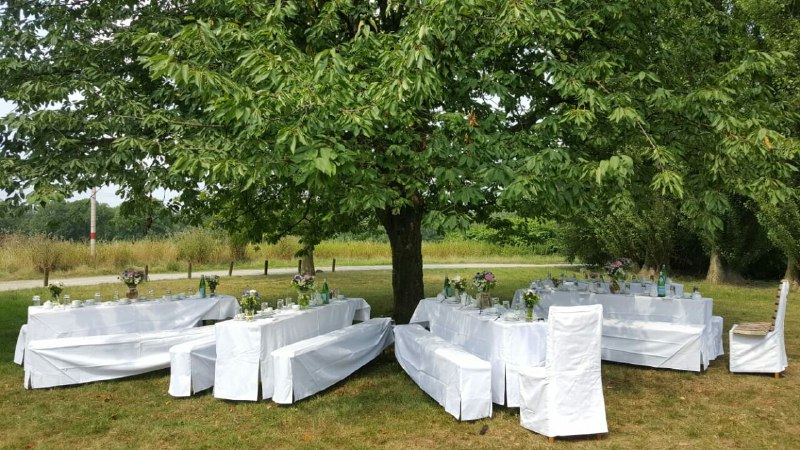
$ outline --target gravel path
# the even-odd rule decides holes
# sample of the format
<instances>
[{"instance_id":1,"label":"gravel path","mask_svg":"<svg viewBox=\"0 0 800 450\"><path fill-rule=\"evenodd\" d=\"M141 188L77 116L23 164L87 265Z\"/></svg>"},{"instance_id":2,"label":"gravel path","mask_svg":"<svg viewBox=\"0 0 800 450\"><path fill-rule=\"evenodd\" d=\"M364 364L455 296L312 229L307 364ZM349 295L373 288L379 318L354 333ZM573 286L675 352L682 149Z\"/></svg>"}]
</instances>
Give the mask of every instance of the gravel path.
<instances>
[{"instance_id":1,"label":"gravel path","mask_svg":"<svg viewBox=\"0 0 800 450\"><path fill-rule=\"evenodd\" d=\"M423 264L424 269L487 268L485 267L498 268L508 267L521 268L528 267L532 268L541 267L572 267L578 265L568 264L502 264L480 263L470 263L466 264ZM51 277L51 281L61 281L71 286L97 285L107 283L115 283L119 281L117 275L102 275L85 277L67 278ZM0 291L7 291L40 287L43 287L43 278L34 280L17 280L0 282ZM337 266L337 271L359 271L392 270L391 265L371 265L367 266ZM187 273L164 273L160 274L149 274L150 281L184 279ZM233 276L248 276L264 274L262 269L240 269L233 271ZM296 274L296 268L275 268L269 270L269 274ZM196 271L196 278L201 274L227 276L228 270ZM324 272L329 272L331 267L316 267Z\"/></svg>"}]
</instances>

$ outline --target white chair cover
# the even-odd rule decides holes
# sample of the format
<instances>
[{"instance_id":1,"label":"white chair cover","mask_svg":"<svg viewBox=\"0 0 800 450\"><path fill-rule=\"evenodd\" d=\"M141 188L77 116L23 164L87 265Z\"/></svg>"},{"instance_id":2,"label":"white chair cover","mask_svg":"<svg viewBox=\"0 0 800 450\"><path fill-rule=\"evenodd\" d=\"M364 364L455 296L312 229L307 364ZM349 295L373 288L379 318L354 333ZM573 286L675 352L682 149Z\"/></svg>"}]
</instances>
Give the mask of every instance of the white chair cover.
<instances>
[{"instance_id":1,"label":"white chair cover","mask_svg":"<svg viewBox=\"0 0 800 450\"><path fill-rule=\"evenodd\" d=\"M342 380L375 358L388 346L393 342L393 336L390 318L377 318L286 346L272 352L274 375L274 390L272 399L277 403L289 404L312 395L329 387Z\"/></svg>"},{"instance_id":2,"label":"white chair cover","mask_svg":"<svg viewBox=\"0 0 800 450\"><path fill-rule=\"evenodd\" d=\"M544 367L530 367L522 370L519 377L522 402L520 413L520 422L523 427L549 437L604 433L608 432L601 376L601 359L602 305L563 307L552 306L550 310L547 340L547 359Z\"/></svg>"},{"instance_id":3,"label":"white chair cover","mask_svg":"<svg viewBox=\"0 0 800 450\"><path fill-rule=\"evenodd\" d=\"M460 420L474 420L492 416L491 380L491 364L473 355L460 347L432 334L420 326L412 325L395 325L395 355L400 365L419 387L444 407L445 411Z\"/></svg>"},{"instance_id":4,"label":"white chair cover","mask_svg":"<svg viewBox=\"0 0 800 450\"><path fill-rule=\"evenodd\" d=\"M177 397L186 397L214 386L214 373L216 357L216 336L212 334L204 338L176 345L170 349L170 384L168 394Z\"/></svg>"},{"instance_id":5,"label":"white chair cover","mask_svg":"<svg viewBox=\"0 0 800 450\"><path fill-rule=\"evenodd\" d=\"M733 326L729 332L730 354L730 372L757 373L780 373L788 367L788 361L784 338L784 324L789 291L789 282L785 280L781 284L774 330L769 332L764 336L734 334L737 325Z\"/></svg>"},{"instance_id":6,"label":"white chair cover","mask_svg":"<svg viewBox=\"0 0 800 450\"><path fill-rule=\"evenodd\" d=\"M214 335L214 326L206 326L177 331L168 331L40 340L30 341L25 353L25 379L24 384L26 388L42 388L83 383L127 377L165 368L169 366L170 360L169 349L174 345Z\"/></svg>"}]
</instances>

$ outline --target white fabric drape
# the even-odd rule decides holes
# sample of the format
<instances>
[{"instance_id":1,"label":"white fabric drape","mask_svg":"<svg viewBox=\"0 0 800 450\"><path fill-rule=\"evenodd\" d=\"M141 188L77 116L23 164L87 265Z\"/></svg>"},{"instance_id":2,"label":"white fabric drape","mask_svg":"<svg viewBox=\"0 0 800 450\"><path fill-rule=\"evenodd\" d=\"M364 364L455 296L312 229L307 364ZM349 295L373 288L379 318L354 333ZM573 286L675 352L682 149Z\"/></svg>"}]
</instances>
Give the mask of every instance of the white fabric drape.
<instances>
[{"instance_id":1,"label":"white fabric drape","mask_svg":"<svg viewBox=\"0 0 800 450\"><path fill-rule=\"evenodd\" d=\"M729 332L730 356L730 371L745 373L779 373L784 371L788 365L788 359L785 346L784 333L784 324L789 291L789 282L784 280L781 284L778 302L778 308L776 313L774 330L769 332L764 336L736 334L734 331L738 325L733 326Z\"/></svg>"},{"instance_id":2,"label":"white fabric drape","mask_svg":"<svg viewBox=\"0 0 800 450\"><path fill-rule=\"evenodd\" d=\"M465 350L434 335L418 325L399 325L395 327L395 355L400 365L419 387L444 407L445 411L460 420L475 420L486 417L491 417L492 411L491 386L491 368L490 364Z\"/></svg>"},{"instance_id":3,"label":"white fabric drape","mask_svg":"<svg viewBox=\"0 0 800 450\"><path fill-rule=\"evenodd\" d=\"M546 366L523 369L519 377L522 402L520 409L520 422L523 427L549 437L601 433L608 432L602 386L600 357L603 309L601 305L567 307L552 307L548 324L547 342L548 352Z\"/></svg>"},{"instance_id":4,"label":"white fabric drape","mask_svg":"<svg viewBox=\"0 0 800 450\"><path fill-rule=\"evenodd\" d=\"M344 379L379 355L393 340L391 318L376 318L364 322L285 346L272 352L274 375L274 390L272 398L276 403L289 404L312 395L325 389Z\"/></svg>"},{"instance_id":5,"label":"white fabric drape","mask_svg":"<svg viewBox=\"0 0 800 450\"><path fill-rule=\"evenodd\" d=\"M232 317L240 310L237 300L231 296L218 295L214 297L200 298L190 298L169 301L161 300L141 302L124 305L105 302L92 306L86 306L78 308L52 309L31 306L28 310L28 320L25 336L20 335L18 346L24 341L23 347L34 340L60 338L176 330L194 327L203 320L221 320Z\"/></svg>"},{"instance_id":6,"label":"white fabric drape","mask_svg":"<svg viewBox=\"0 0 800 450\"><path fill-rule=\"evenodd\" d=\"M173 346L181 343L212 336L215 331L212 326L175 331L163 331L157 332L36 340L31 342L26 350L25 361L25 388L42 388L126 377L168 367L170 362L169 350Z\"/></svg>"},{"instance_id":7,"label":"white fabric drape","mask_svg":"<svg viewBox=\"0 0 800 450\"><path fill-rule=\"evenodd\" d=\"M423 299L418 305L410 321L412 323L429 322L431 333L463 348L482 359L490 362L492 369L492 402L512 407L519 407L519 399L516 375L518 367L539 366L544 365L546 353L546 326L544 322L507 322L493 314L482 314L477 310L463 309L460 305L437 301L436 299Z\"/></svg>"},{"instance_id":8,"label":"white fabric drape","mask_svg":"<svg viewBox=\"0 0 800 450\"><path fill-rule=\"evenodd\" d=\"M328 305L297 311L280 311L273 318L256 320L251 322L237 321L222 322L216 325L217 348L214 393L215 397L232 400L258 401L258 386L260 378L262 390L262 399L272 398L273 392L273 361L271 355L273 351L284 346L339 329L352 324L357 311L361 310L358 317L364 317L368 307L364 299L349 299L340 301L335 301Z\"/></svg>"},{"instance_id":9,"label":"white fabric drape","mask_svg":"<svg viewBox=\"0 0 800 450\"><path fill-rule=\"evenodd\" d=\"M214 383L214 369L216 358L216 337L213 333L205 338L173 346L170 350L170 382L168 393L176 397L187 397L195 393L212 387Z\"/></svg>"}]
</instances>

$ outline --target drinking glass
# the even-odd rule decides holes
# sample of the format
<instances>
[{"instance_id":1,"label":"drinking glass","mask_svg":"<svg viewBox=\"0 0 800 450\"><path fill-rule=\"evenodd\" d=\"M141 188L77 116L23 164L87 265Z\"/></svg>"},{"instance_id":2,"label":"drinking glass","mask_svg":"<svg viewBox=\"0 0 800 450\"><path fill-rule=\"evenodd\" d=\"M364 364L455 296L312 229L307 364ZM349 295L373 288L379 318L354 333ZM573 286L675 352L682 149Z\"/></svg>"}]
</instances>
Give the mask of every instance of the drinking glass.
<instances>
[{"instance_id":1,"label":"drinking glass","mask_svg":"<svg viewBox=\"0 0 800 450\"><path fill-rule=\"evenodd\" d=\"M102 298L102 295L99 293L95 293L94 296L94 300L96 303L100 303Z\"/></svg>"},{"instance_id":2,"label":"drinking glass","mask_svg":"<svg viewBox=\"0 0 800 450\"><path fill-rule=\"evenodd\" d=\"M503 312L505 312L509 311L510 307L510 302L507 300L502 302L503 310Z\"/></svg>"},{"instance_id":3,"label":"drinking glass","mask_svg":"<svg viewBox=\"0 0 800 450\"><path fill-rule=\"evenodd\" d=\"M153 299L154 297L154 291L153 289L149 289L147 292L147 295L149 299Z\"/></svg>"},{"instance_id":4,"label":"drinking glass","mask_svg":"<svg viewBox=\"0 0 800 450\"><path fill-rule=\"evenodd\" d=\"M171 300L172 298L172 293L171 289L167 288L168 289L165 289L164 299L167 300Z\"/></svg>"},{"instance_id":5,"label":"drinking glass","mask_svg":"<svg viewBox=\"0 0 800 450\"><path fill-rule=\"evenodd\" d=\"M33 307L34 306L40 306L41 302L41 299L39 295L34 295L32 298Z\"/></svg>"},{"instance_id":6,"label":"drinking glass","mask_svg":"<svg viewBox=\"0 0 800 450\"><path fill-rule=\"evenodd\" d=\"M65 308L70 305L71 301L71 297L69 294L65 294L62 298L63 298L63 305Z\"/></svg>"},{"instance_id":7,"label":"drinking glass","mask_svg":"<svg viewBox=\"0 0 800 450\"><path fill-rule=\"evenodd\" d=\"M189 287L187 290L187 293L188 297L193 297L195 294L195 289L193 287Z\"/></svg>"},{"instance_id":8,"label":"drinking glass","mask_svg":"<svg viewBox=\"0 0 800 450\"><path fill-rule=\"evenodd\" d=\"M120 297L119 296L119 292L118 290L114 290L113 293L113 299L114 301L118 301Z\"/></svg>"},{"instance_id":9,"label":"drinking glass","mask_svg":"<svg viewBox=\"0 0 800 450\"><path fill-rule=\"evenodd\" d=\"M285 300L281 298L277 300L277 310L281 310L285 309Z\"/></svg>"}]
</instances>

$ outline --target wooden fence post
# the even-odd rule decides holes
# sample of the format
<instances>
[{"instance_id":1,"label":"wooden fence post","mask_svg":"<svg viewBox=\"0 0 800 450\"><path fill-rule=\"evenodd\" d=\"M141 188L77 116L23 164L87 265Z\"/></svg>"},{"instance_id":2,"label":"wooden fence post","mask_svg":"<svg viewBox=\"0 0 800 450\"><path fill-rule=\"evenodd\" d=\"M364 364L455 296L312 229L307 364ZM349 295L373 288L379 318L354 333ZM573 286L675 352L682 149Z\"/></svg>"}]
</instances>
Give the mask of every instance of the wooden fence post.
<instances>
[{"instance_id":1,"label":"wooden fence post","mask_svg":"<svg viewBox=\"0 0 800 450\"><path fill-rule=\"evenodd\" d=\"M265 260L264 263L264 274L265 276L269 274L268 273L269 264L268 260Z\"/></svg>"},{"instance_id":2,"label":"wooden fence post","mask_svg":"<svg viewBox=\"0 0 800 450\"><path fill-rule=\"evenodd\" d=\"M300 274L302 269L302 260L298 260L298 266L297 273Z\"/></svg>"},{"instance_id":3,"label":"wooden fence post","mask_svg":"<svg viewBox=\"0 0 800 450\"><path fill-rule=\"evenodd\" d=\"M188 268L188 278L191 279L192 277L192 263L193 262L189 261Z\"/></svg>"},{"instance_id":4,"label":"wooden fence post","mask_svg":"<svg viewBox=\"0 0 800 450\"><path fill-rule=\"evenodd\" d=\"M232 273L234 265L234 261L231 261L229 267L229 274L228 272L229 277L232 276Z\"/></svg>"},{"instance_id":5,"label":"wooden fence post","mask_svg":"<svg viewBox=\"0 0 800 450\"><path fill-rule=\"evenodd\" d=\"M49 283L49 267L45 267L44 270L44 287L47 287Z\"/></svg>"},{"instance_id":6,"label":"wooden fence post","mask_svg":"<svg viewBox=\"0 0 800 450\"><path fill-rule=\"evenodd\" d=\"M333 258L332 263L332 272L335 272L336 270L336 260L337 259Z\"/></svg>"},{"instance_id":7,"label":"wooden fence post","mask_svg":"<svg viewBox=\"0 0 800 450\"><path fill-rule=\"evenodd\" d=\"M144 281L149 281L149 265L145 265L144 274Z\"/></svg>"}]
</instances>

